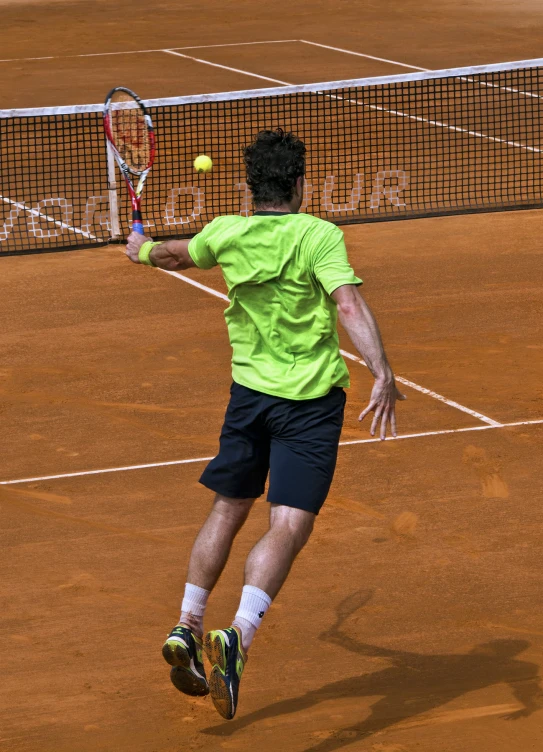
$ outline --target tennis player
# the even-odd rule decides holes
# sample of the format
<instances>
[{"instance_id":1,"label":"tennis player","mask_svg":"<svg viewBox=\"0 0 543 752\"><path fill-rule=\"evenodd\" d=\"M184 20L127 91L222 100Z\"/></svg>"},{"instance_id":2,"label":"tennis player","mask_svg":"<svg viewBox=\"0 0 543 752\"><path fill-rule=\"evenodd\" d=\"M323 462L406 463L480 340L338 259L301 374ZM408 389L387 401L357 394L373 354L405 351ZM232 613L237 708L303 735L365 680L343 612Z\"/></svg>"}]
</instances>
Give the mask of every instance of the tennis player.
<instances>
[{"instance_id":1,"label":"tennis player","mask_svg":"<svg viewBox=\"0 0 543 752\"><path fill-rule=\"evenodd\" d=\"M175 686L187 695L210 695L221 717L231 720L236 713L240 680L256 630L287 577L294 560L309 539L316 518L326 498L334 473L350 375L338 348L337 317L375 378L371 398L358 420L373 412L370 433L384 439L388 428L396 436L395 401L404 398L397 389L375 320L358 289L362 283L348 262L343 233L336 225L299 211L304 190L305 146L295 135L278 130L261 132L244 151L248 185L253 195L254 216L222 216L215 219L191 240L171 240L156 243L134 232L128 237L126 254L131 261L168 270L209 269L219 264L227 285L230 304L225 314L233 355L233 379L218 454L205 469L199 481L215 493L212 509L197 537L192 550L179 622L162 647ZM204 634L203 621L207 601L226 564L234 538L244 524L256 498L262 495L269 474L270 527L247 557L241 603L231 626ZM212 664L208 683L202 657L203 648Z\"/></svg>"}]
</instances>

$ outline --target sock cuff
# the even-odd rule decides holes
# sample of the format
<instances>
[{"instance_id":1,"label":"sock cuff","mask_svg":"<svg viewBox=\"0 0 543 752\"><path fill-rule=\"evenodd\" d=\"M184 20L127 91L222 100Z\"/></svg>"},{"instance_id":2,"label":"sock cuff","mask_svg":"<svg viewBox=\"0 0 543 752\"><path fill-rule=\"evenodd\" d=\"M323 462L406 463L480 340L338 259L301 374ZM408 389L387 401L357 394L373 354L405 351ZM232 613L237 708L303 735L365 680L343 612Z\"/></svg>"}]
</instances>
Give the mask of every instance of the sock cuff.
<instances>
[{"instance_id":1,"label":"sock cuff","mask_svg":"<svg viewBox=\"0 0 543 752\"><path fill-rule=\"evenodd\" d=\"M210 591L197 586L190 583L185 583L185 595L189 594L195 599L205 599L206 601L209 596Z\"/></svg>"},{"instance_id":2,"label":"sock cuff","mask_svg":"<svg viewBox=\"0 0 543 752\"><path fill-rule=\"evenodd\" d=\"M198 586L186 583L184 596L181 607L182 613L191 614L198 616L203 616L205 611L210 592Z\"/></svg>"},{"instance_id":3,"label":"sock cuff","mask_svg":"<svg viewBox=\"0 0 543 752\"><path fill-rule=\"evenodd\" d=\"M268 596L266 592L254 586L244 585L242 593L254 596L264 601L268 607L272 605L272 599Z\"/></svg>"},{"instance_id":4,"label":"sock cuff","mask_svg":"<svg viewBox=\"0 0 543 752\"><path fill-rule=\"evenodd\" d=\"M240 618L250 623L255 629L259 627L263 617L272 603L271 598L262 590L254 586L244 585L240 604L235 618Z\"/></svg>"}]
</instances>

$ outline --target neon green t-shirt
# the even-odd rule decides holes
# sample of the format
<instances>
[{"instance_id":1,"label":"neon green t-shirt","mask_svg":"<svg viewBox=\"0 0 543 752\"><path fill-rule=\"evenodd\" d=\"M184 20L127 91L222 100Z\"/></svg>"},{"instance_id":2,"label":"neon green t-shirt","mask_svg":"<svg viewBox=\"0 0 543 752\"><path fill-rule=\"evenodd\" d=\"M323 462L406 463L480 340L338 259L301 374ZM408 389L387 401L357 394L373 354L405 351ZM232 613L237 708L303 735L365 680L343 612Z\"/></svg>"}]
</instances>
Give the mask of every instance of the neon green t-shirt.
<instances>
[{"instance_id":1,"label":"neon green t-shirt","mask_svg":"<svg viewBox=\"0 0 543 752\"><path fill-rule=\"evenodd\" d=\"M333 386L348 387L350 382L347 367L340 353L337 329L337 306L330 294L342 284L363 284L349 265L342 231L331 223L308 214L287 214L266 212L247 217L233 215L217 217L189 242L189 254L198 267L208 269L219 264L227 285L230 304L224 313L233 350L232 373L235 382L263 393L295 400L310 399L326 395Z\"/></svg>"}]
</instances>

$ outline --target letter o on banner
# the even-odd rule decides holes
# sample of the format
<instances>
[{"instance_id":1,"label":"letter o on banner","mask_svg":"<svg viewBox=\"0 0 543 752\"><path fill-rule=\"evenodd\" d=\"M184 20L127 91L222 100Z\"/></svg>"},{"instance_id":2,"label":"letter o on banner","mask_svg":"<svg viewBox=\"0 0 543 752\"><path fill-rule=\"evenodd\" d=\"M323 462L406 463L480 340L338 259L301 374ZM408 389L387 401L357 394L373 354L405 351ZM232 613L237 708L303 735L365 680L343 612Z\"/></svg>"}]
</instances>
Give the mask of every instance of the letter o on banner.
<instances>
[{"instance_id":1,"label":"letter o on banner","mask_svg":"<svg viewBox=\"0 0 543 752\"><path fill-rule=\"evenodd\" d=\"M165 208L164 220L166 225L184 225L195 221L200 215L204 207L204 191L196 186L183 186L172 189L169 193ZM176 215L178 200L181 195L192 195L193 199L193 208L191 214L181 217Z\"/></svg>"},{"instance_id":2,"label":"letter o on banner","mask_svg":"<svg viewBox=\"0 0 543 752\"><path fill-rule=\"evenodd\" d=\"M61 235L64 229L73 230L72 224L73 208L71 204L63 197L52 197L41 200L29 211L28 226L28 231L38 238L52 238ZM62 220L49 215L47 211L43 211L47 207L60 207ZM47 222L56 226L57 229L47 231L42 229L41 222Z\"/></svg>"}]
</instances>

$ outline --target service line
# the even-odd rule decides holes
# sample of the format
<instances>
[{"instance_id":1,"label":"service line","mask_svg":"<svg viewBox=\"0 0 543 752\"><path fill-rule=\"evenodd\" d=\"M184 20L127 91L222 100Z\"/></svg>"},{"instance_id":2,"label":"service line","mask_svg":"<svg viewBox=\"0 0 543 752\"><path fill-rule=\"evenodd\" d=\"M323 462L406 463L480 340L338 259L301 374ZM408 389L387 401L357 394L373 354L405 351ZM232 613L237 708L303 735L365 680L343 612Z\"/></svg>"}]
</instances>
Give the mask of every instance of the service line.
<instances>
[{"instance_id":1,"label":"service line","mask_svg":"<svg viewBox=\"0 0 543 752\"><path fill-rule=\"evenodd\" d=\"M33 477L29 478L0 481L0 486L6 486L27 483L32 483L60 479L129 471L206 462L210 461L214 457L199 457L186 459L107 468L100 469ZM543 419L519 421L494 425L480 425L476 426L399 435L395 438L390 438L385 440L386 445L400 440L477 431L481 431L501 428L536 425L543 424ZM358 444L383 443L379 438L343 441L338 446L349 446Z\"/></svg>"}]
</instances>

